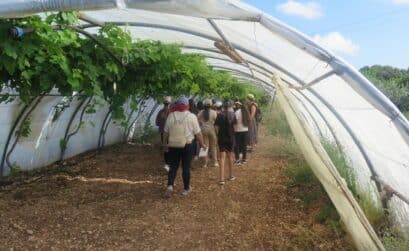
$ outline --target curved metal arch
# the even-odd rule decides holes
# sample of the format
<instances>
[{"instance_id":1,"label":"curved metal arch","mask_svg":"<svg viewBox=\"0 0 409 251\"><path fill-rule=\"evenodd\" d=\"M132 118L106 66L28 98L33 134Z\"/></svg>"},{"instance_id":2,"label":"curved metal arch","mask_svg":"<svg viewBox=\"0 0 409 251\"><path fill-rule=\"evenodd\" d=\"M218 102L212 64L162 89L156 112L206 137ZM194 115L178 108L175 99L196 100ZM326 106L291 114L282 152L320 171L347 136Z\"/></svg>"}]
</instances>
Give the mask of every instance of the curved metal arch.
<instances>
[{"instance_id":1,"label":"curved metal arch","mask_svg":"<svg viewBox=\"0 0 409 251\"><path fill-rule=\"evenodd\" d=\"M107 22L104 24L112 24L120 26L130 26L146 28L150 28L168 30L179 32L207 39L213 41L220 41L220 38L212 35L201 32L195 31L190 29L172 26L168 25L156 24L145 23L139 22ZM238 44L231 42L232 46L236 49L257 59L271 66L276 69L280 72L296 81L297 83L301 83L304 85L304 81L293 74L283 67L275 63L266 57L253 52L250 50ZM96 24L90 24L83 28L89 28L99 26Z\"/></svg>"},{"instance_id":2,"label":"curved metal arch","mask_svg":"<svg viewBox=\"0 0 409 251\"><path fill-rule=\"evenodd\" d=\"M335 130L330 123L319 109L315 103L307 96L301 91L297 89L294 89L297 93L303 97L314 109L319 115L326 125L330 131L339 149L342 149L342 146L339 140L337 134L336 136ZM296 95L293 96L297 97Z\"/></svg>"},{"instance_id":3,"label":"curved metal arch","mask_svg":"<svg viewBox=\"0 0 409 251\"><path fill-rule=\"evenodd\" d=\"M397 127L402 136L403 139L408 142L409 126L406 119L404 119L402 114L399 113L395 107L391 106L388 102L384 102L384 98L379 95L373 95L370 97L378 102L373 102L364 97L368 102L372 104L376 107L383 113L389 117L393 119L394 123ZM132 26L161 29L171 30L205 38L214 41L219 41L220 39L211 35L204 33L184 28L158 24L152 24L137 22L108 22L120 26L126 25L128 26ZM304 86L306 83L301 79L296 76L284 68L273 62L269 59L263 56L253 52L235 43L231 43L234 48L241 51L262 61L266 63L279 71L285 75L290 77L297 82ZM385 104L389 108L395 112L393 113L386 113L384 109L378 107L378 103ZM342 69L346 68L342 63L336 62L330 62L332 66L337 66L336 69ZM356 77L353 73L351 79L357 83L362 84L352 77ZM403 123L399 120L395 119L396 118L402 119ZM358 79L362 80L362 77L358 76ZM351 73L348 67L348 73ZM332 57L326 58L331 59L335 57ZM401 131L403 130L405 134ZM395 113L397 114L395 117Z\"/></svg>"},{"instance_id":4,"label":"curved metal arch","mask_svg":"<svg viewBox=\"0 0 409 251\"><path fill-rule=\"evenodd\" d=\"M234 77L240 80L241 80L252 83L257 87L260 87L269 92L275 92L275 88L272 86L265 85L264 83L260 82L260 81L248 76L242 74L238 72L231 72L231 73L233 76Z\"/></svg>"},{"instance_id":5,"label":"curved metal arch","mask_svg":"<svg viewBox=\"0 0 409 251\"><path fill-rule=\"evenodd\" d=\"M256 77L254 77L250 74L239 69L235 69L224 66L222 66L216 65L208 64L215 69L218 69L226 71L238 72L239 73L259 81L263 83L268 86L270 86L272 87L273 85L267 82L266 81Z\"/></svg>"},{"instance_id":6,"label":"curved metal arch","mask_svg":"<svg viewBox=\"0 0 409 251\"><path fill-rule=\"evenodd\" d=\"M204 57L209 59L213 59L223 61L234 64L236 64L236 63L226 58L217 57L212 55L207 55L203 54Z\"/></svg>"},{"instance_id":7,"label":"curved metal arch","mask_svg":"<svg viewBox=\"0 0 409 251\"><path fill-rule=\"evenodd\" d=\"M227 62L233 64L239 65L247 68L248 69L245 64L240 64L236 63L229 59L225 58L218 57L210 55L202 55L206 58L208 58L222 61ZM254 71L263 75L267 77L267 78L271 78L272 76L268 75L268 74L253 68L252 71ZM211 66L215 68L220 67L222 66L219 66L213 65L209 63L209 66ZM271 86L271 89L269 85L268 91L273 90L275 89L273 88L275 87ZM259 83L263 80L258 79L257 82ZM255 80L253 74L251 78ZM267 82L263 82L263 85L267 84L265 83ZM249 79L246 78L247 82ZM227 67L223 67L226 68L227 71ZM232 69L232 70L234 69L230 68L228 69ZM220 54L222 54L221 52Z\"/></svg>"},{"instance_id":8,"label":"curved metal arch","mask_svg":"<svg viewBox=\"0 0 409 251\"><path fill-rule=\"evenodd\" d=\"M200 32L194 31L189 29L171 26L168 25L152 24L136 22L124 23L126 22L109 22L110 24L114 24L120 26L124 26L122 25L141 27L163 29L167 30L171 30L205 38L214 41L219 41L220 39L211 35ZM368 166L371 170L374 170L372 163L362 145L352 130L335 109L320 95L311 89L306 89L310 92L320 100L338 119L346 130L349 132L355 143L358 147L366 162ZM283 74L291 78L302 85L306 84L305 82L282 67L273 62L269 59L263 56L257 54L237 44L233 43L231 44L237 49L269 65ZM379 183L376 182L378 190L381 189ZM287 81L286 82L293 86L294 85Z\"/></svg>"},{"instance_id":9,"label":"curved metal arch","mask_svg":"<svg viewBox=\"0 0 409 251\"><path fill-rule=\"evenodd\" d=\"M207 63L213 67L217 67L226 68L236 69L242 71L248 71L249 74L251 74L251 72L247 66L245 65L239 64L229 63L229 65L226 64L222 62L212 61L214 62L209 62ZM231 67L235 67L236 68L231 68Z\"/></svg>"},{"instance_id":10,"label":"curved metal arch","mask_svg":"<svg viewBox=\"0 0 409 251\"><path fill-rule=\"evenodd\" d=\"M228 59L218 57L209 55L202 55L206 58L215 59L213 60L218 60L230 63L239 65L247 68L247 65L243 64L238 64ZM251 68L251 71L256 72L264 76L269 79L271 79L273 77L273 73L270 73L270 75L261 70L257 69Z\"/></svg>"},{"instance_id":11,"label":"curved metal arch","mask_svg":"<svg viewBox=\"0 0 409 251\"><path fill-rule=\"evenodd\" d=\"M312 89L308 89L309 92L313 95L330 110L337 119L343 126L348 132L364 158L365 161L373 176L378 177L379 177L374 167L374 166L367 153L357 136L352 129L344 119L338 112L335 108L330 105L329 102L320 95L314 90ZM375 181L378 191L381 194L383 190L379 182ZM384 208L386 208L386 204L383 200L383 204Z\"/></svg>"},{"instance_id":12,"label":"curved metal arch","mask_svg":"<svg viewBox=\"0 0 409 251\"><path fill-rule=\"evenodd\" d=\"M293 94L294 98L295 97L305 110L306 112L313 122L319 133L321 138L324 138L324 135L320 128L318 123L315 118L310 111L306 105L303 101L302 99L297 96Z\"/></svg>"},{"instance_id":13,"label":"curved metal arch","mask_svg":"<svg viewBox=\"0 0 409 251\"><path fill-rule=\"evenodd\" d=\"M247 62L251 65L256 67L260 69L256 69L252 68L252 70L264 75L265 76L269 78L270 78L274 75L275 75L272 71L261 65L253 61L247 59ZM193 50L205 51L222 55L226 55L224 54L218 50L209 48L194 46L193 46L186 45L181 48ZM211 56L211 55L209 56L217 59L219 57ZM224 59L223 60L235 63L235 62ZM203 54L206 57L209 55Z\"/></svg>"},{"instance_id":14,"label":"curved metal arch","mask_svg":"<svg viewBox=\"0 0 409 251\"><path fill-rule=\"evenodd\" d=\"M358 148L359 151L363 157L365 162L369 169L373 177L379 177L374 167L374 166L367 153L357 136L352 129L348 124L333 106L325 99L314 90L309 88L310 89L304 89L310 93L322 103L335 117L341 124L350 136L354 143ZM382 204L384 209L387 209L387 202L386 200L382 198L382 187L380 183L375 179L374 179L378 192L382 200ZM289 84L291 87L291 83L286 83ZM301 90L300 93L302 93Z\"/></svg>"},{"instance_id":15,"label":"curved metal arch","mask_svg":"<svg viewBox=\"0 0 409 251\"><path fill-rule=\"evenodd\" d=\"M273 92L276 90L272 87L267 85L260 81L250 77L244 75L239 73L233 72L231 73L233 77L240 79L246 82L251 82L256 84L258 88L259 87L264 89L264 90Z\"/></svg>"},{"instance_id":16,"label":"curved metal arch","mask_svg":"<svg viewBox=\"0 0 409 251\"><path fill-rule=\"evenodd\" d=\"M273 95L275 92L275 90L269 88L264 85L261 84L257 81L253 79L250 79L246 77L238 75L233 76L239 80L239 81L243 81L243 82L251 85L252 86L263 89L265 91L270 95Z\"/></svg>"}]
</instances>

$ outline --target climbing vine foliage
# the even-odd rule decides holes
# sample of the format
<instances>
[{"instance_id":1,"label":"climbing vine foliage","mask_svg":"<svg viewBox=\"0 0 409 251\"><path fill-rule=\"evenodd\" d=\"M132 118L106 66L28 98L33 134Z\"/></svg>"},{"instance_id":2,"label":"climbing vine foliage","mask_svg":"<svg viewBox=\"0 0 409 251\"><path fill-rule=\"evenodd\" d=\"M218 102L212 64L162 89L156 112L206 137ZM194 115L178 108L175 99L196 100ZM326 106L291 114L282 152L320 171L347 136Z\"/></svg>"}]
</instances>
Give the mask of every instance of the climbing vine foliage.
<instances>
[{"instance_id":1,"label":"climbing vine foliage","mask_svg":"<svg viewBox=\"0 0 409 251\"><path fill-rule=\"evenodd\" d=\"M3 88L8 87L16 90L19 94L22 101L27 103L34 97L48 93L55 88L64 96L71 96L75 91L85 96L99 96L109 103L114 119L121 120L125 119L124 104L127 100L135 101L141 97L149 97L158 98L164 95L186 95L217 96L225 98L242 97L249 89L227 73L214 70L206 64L205 59L199 54L183 54L178 44L164 44L157 41L141 40L135 41L130 34L117 26L109 24L101 28L90 36L84 33L78 18L78 14L74 12L63 12L42 17L36 16L20 19L12 19L0 20L0 82ZM25 34L17 37L11 35L10 31L16 27L23 30ZM7 101L12 97L2 96L2 101Z\"/></svg>"}]
</instances>

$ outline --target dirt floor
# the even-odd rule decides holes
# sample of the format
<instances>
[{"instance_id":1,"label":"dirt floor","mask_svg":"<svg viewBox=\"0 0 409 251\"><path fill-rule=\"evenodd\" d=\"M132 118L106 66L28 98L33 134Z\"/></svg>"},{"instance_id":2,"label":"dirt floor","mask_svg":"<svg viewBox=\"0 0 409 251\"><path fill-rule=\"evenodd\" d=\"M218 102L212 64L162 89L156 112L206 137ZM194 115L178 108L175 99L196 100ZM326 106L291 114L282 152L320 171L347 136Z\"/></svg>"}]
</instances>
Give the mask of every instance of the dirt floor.
<instances>
[{"instance_id":1,"label":"dirt floor","mask_svg":"<svg viewBox=\"0 0 409 251\"><path fill-rule=\"evenodd\" d=\"M306 207L300 198L300 192L295 188L287 188L287 179L283 173L286 162L269 157L269 142L264 129L261 129L261 141L256 152L251 155L249 163L236 169L237 180L228 183L222 189L217 183L217 168L202 168L199 161L194 163L192 174L192 185L193 191L187 198L179 194L182 190L181 169L176 182L176 194L170 199L163 198L167 177L161 166L161 160L158 147L124 144L106 148L100 154L88 153L68 161L68 167L56 170L50 169L30 178L13 178L14 184L0 187L0 250L187 250L351 250L352 248L345 236L341 236L324 225L315 223L314 216L318 209L313 206Z\"/></svg>"}]
</instances>

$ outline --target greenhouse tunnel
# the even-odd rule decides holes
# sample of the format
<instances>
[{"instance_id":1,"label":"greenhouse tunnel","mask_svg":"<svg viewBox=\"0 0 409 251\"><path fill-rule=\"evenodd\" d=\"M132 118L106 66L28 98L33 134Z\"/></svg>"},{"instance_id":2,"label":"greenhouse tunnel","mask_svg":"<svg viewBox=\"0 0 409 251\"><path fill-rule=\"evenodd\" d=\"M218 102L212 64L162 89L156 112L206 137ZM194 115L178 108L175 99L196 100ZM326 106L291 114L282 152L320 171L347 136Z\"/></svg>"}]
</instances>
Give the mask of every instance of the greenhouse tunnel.
<instances>
[{"instance_id":1,"label":"greenhouse tunnel","mask_svg":"<svg viewBox=\"0 0 409 251\"><path fill-rule=\"evenodd\" d=\"M7 0L0 3L0 18L15 18L51 11L74 10L81 11L81 17L87 32L94 33L104 24L116 24L129 31L134 39L149 39L181 44L184 52L203 54L207 59L208 64L219 70L230 72L233 76L262 88L272 96L277 96L277 101L284 110L293 132L307 160L332 200L359 250L383 250L382 244L346 185L329 158L321 143L322 137L334 143L343 149L357 174L360 188L371 194L371 199L381 207L386 207L395 225L404 231L409 230L409 181L409 123L396 106L354 68L301 33L259 10L238 1L186 0L153 1L133 0L79 0L17 1ZM1 175L7 175L14 162L26 170L48 165L56 161L74 156L86 151L125 141L136 130L142 130L146 124L151 124L160 106L153 99L141 100L141 106L128 121L126 130L112 122L108 108L100 109L94 114L84 114L81 110L90 100L81 100L74 96L73 100L54 122L57 107L67 105L68 100L55 92L36 98L28 106L23 106L17 101L0 105L0 133ZM31 112L32 132L30 137L17 141L14 131L21 118ZM396 193L388 201L384 200L385 188L393 188ZM93 126L77 129L78 133L72 133L80 122L93 122ZM65 151L60 150L60 138L69 139Z\"/></svg>"}]
</instances>

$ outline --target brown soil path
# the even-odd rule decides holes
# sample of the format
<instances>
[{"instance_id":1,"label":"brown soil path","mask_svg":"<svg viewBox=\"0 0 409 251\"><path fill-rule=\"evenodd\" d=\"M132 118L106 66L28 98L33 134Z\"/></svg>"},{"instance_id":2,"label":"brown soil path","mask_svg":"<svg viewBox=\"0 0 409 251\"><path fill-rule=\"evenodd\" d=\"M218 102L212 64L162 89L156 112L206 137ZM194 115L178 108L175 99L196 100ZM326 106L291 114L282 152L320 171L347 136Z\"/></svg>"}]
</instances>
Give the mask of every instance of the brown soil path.
<instances>
[{"instance_id":1,"label":"brown soil path","mask_svg":"<svg viewBox=\"0 0 409 251\"><path fill-rule=\"evenodd\" d=\"M323 225L314 223L314 214L317 208L306 208L298 197L300 192L286 187L287 178L282 174L286 163L269 157L269 142L265 130L261 129L261 143L247 165L236 169L237 180L227 183L222 190L217 184L217 170L213 168L202 169L197 161L192 174L193 193L185 198L180 194L182 183L179 169L175 196L168 200L163 198L167 175L160 169L161 158L157 147L129 145L119 145L107 148L100 154L89 153L68 162L75 163L67 174L50 174L34 182L27 184L0 188L0 250L177 250L348 250L352 248L343 237L339 237Z\"/></svg>"}]
</instances>

